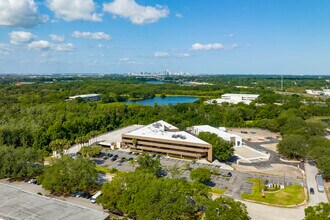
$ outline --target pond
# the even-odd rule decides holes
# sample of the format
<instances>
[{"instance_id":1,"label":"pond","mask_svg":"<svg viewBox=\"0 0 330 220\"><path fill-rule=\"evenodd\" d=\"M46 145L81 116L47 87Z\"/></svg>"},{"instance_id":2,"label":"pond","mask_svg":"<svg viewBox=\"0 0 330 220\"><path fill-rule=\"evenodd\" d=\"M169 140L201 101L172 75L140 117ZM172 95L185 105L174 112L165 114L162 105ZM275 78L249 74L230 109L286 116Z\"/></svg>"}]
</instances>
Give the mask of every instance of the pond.
<instances>
[{"instance_id":1,"label":"pond","mask_svg":"<svg viewBox=\"0 0 330 220\"><path fill-rule=\"evenodd\" d=\"M163 105L170 104L175 105L179 103L190 103L195 101L199 99L198 98L189 96L170 96L163 98L159 97L155 97L151 99L139 100L129 101L123 102L126 104L135 104L148 105L152 106L156 103L159 105Z\"/></svg>"},{"instance_id":2,"label":"pond","mask_svg":"<svg viewBox=\"0 0 330 220\"><path fill-rule=\"evenodd\" d=\"M166 82L158 81L147 81L146 83L148 84L161 85L165 83Z\"/></svg>"}]
</instances>

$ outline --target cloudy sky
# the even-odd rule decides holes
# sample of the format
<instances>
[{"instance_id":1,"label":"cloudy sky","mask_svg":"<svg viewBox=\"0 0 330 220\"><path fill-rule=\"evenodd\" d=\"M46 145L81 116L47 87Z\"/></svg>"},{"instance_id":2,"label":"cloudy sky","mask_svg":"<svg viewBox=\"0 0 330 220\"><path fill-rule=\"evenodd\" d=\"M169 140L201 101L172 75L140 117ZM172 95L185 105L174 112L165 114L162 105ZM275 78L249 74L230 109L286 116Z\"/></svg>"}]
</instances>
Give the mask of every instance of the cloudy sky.
<instances>
[{"instance_id":1,"label":"cloudy sky","mask_svg":"<svg viewBox=\"0 0 330 220\"><path fill-rule=\"evenodd\" d=\"M330 1L326 0L210 0L43 0L0 0L0 73L120 73L145 71L158 72L165 70L180 71L196 73L225 74L250 73L283 74L330 74Z\"/></svg>"}]
</instances>

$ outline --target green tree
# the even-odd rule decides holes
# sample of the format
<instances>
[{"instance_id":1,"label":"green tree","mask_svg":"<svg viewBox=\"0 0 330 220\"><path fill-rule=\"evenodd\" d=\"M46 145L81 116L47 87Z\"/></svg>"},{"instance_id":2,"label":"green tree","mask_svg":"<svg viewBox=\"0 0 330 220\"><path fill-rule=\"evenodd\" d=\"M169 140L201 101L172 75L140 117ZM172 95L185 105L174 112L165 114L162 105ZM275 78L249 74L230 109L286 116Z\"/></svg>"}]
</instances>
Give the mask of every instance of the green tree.
<instances>
[{"instance_id":1,"label":"green tree","mask_svg":"<svg viewBox=\"0 0 330 220\"><path fill-rule=\"evenodd\" d=\"M212 146L212 156L216 158L223 161L230 159L234 152L233 143L228 141L226 141L221 138L217 135L213 133L207 132L200 132L198 136L201 139L211 144Z\"/></svg>"},{"instance_id":2,"label":"green tree","mask_svg":"<svg viewBox=\"0 0 330 220\"><path fill-rule=\"evenodd\" d=\"M8 178L16 180L22 180L28 178L32 178L36 177L42 173L44 169L43 160L43 151L30 148L16 148L4 146L0 146L0 178Z\"/></svg>"},{"instance_id":3,"label":"green tree","mask_svg":"<svg viewBox=\"0 0 330 220\"><path fill-rule=\"evenodd\" d=\"M102 150L102 147L100 146L85 146L81 148L79 152L80 152L80 154L84 157L94 157L100 154Z\"/></svg>"},{"instance_id":4,"label":"green tree","mask_svg":"<svg viewBox=\"0 0 330 220\"><path fill-rule=\"evenodd\" d=\"M291 134L289 135L285 135L282 140L281 140L277 146L277 149L280 154L288 158L297 159L301 159L307 156L308 150L308 144L307 139L305 136L297 134Z\"/></svg>"},{"instance_id":5,"label":"green tree","mask_svg":"<svg viewBox=\"0 0 330 220\"><path fill-rule=\"evenodd\" d=\"M112 210L119 210L138 220L142 219L147 220L160 219L158 220L177 219L196 219L199 213L201 213L210 198L209 187L199 183L192 183L182 179L157 178L154 174L139 172L130 172L132 173L121 174L117 176L110 182L104 184L101 189L102 193L97 202L103 205L103 207Z\"/></svg>"},{"instance_id":6,"label":"green tree","mask_svg":"<svg viewBox=\"0 0 330 220\"><path fill-rule=\"evenodd\" d=\"M171 174L171 177L175 179L179 178L179 177L183 172L180 167L179 167L177 163L174 164L168 168L168 170Z\"/></svg>"},{"instance_id":7,"label":"green tree","mask_svg":"<svg viewBox=\"0 0 330 220\"><path fill-rule=\"evenodd\" d=\"M209 202L206 208L205 215L205 220L249 220L250 218L248 215L247 209L246 205L240 202L236 202L234 199L226 197L221 197Z\"/></svg>"},{"instance_id":8,"label":"green tree","mask_svg":"<svg viewBox=\"0 0 330 220\"><path fill-rule=\"evenodd\" d=\"M211 178L211 174L209 169L208 168L200 167L199 168L193 169L190 173L190 178L194 181L202 183L204 183L210 180Z\"/></svg>"},{"instance_id":9,"label":"green tree","mask_svg":"<svg viewBox=\"0 0 330 220\"><path fill-rule=\"evenodd\" d=\"M315 206L312 206L305 208L305 220L323 220L330 219L330 203L326 203L322 202Z\"/></svg>"},{"instance_id":10,"label":"green tree","mask_svg":"<svg viewBox=\"0 0 330 220\"><path fill-rule=\"evenodd\" d=\"M95 190L97 186L96 182L97 180L97 172L95 168L95 164L88 160L80 157L73 159L70 156L66 155L61 158L53 160L50 166L46 167L43 175L39 177L38 182L39 180L44 188L51 191L52 193L57 194L67 195L79 190L80 191L85 191L89 192Z\"/></svg>"},{"instance_id":11,"label":"green tree","mask_svg":"<svg viewBox=\"0 0 330 220\"><path fill-rule=\"evenodd\" d=\"M160 159L158 157L154 159L149 155L147 154L148 155L140 156L137 160L139 167L137 167L137 171L139 171L148 172L157 175L155 176L160 176L160 175L162 168L160 163Z\"/></svg>"}]
</instances>

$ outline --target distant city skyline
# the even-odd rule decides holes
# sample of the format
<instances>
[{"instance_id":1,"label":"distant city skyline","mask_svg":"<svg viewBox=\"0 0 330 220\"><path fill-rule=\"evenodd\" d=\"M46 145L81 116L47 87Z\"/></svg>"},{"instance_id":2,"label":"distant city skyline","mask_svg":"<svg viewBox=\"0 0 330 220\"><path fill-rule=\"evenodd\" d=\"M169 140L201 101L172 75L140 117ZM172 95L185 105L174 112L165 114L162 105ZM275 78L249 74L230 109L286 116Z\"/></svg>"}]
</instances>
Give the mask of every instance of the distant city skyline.
<instances>
[{"instance_id":1,"label":"distant city skyline","mask_svg":"<svg viewBox=\"0 0 330 220\"><path fill-rule=\"evenodd\" d=\"M176 72L215 74L281 74L330 75L330 13L330 0L293 0L289 1L267 0L193 0L93 0L6 0L0 2L0 73L103 73L160 72L167 69Z\"/></svg>"}]
</instances>

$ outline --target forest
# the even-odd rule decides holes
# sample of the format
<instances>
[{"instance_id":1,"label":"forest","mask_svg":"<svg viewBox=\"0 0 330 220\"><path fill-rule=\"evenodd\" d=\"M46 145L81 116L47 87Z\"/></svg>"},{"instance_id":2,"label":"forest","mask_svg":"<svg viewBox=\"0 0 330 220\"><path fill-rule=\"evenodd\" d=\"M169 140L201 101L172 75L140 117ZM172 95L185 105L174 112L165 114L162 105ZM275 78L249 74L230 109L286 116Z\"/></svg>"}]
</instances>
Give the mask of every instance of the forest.
<instances>
[{"instance_id":1,"label":"forest","mask_svg":"<svg viewBox=\"0 0 330 220\"><path fill-rule=\"evenodd\" d=\"M317 117L330 117L330 99L310 97L294 94L285 95L276 93L280 84L280 78L276 76L213 76L166 77L163 84L157 85L149 84L147 79L116 75L97 77L86 76L82 77L75 76L69 77L41 77L25 78L21 76L11 77L4 77L0 79L0 145L9 146L16 148L32 148L36 150L42 150L44 155L49 155L57 143L82 143L98 134L133 124L147 124L159 120L164 120L182 129L193 125L208 124L212 126L237 127L258 127L281 133L283 137L278 150L284 157L300 159L307 157L315 159L319 167L324 173L326 177L330 177L329 162L329 140L323 137L329 120L318 120ZM144 106L136 104L132 105L127 105L121 102L128 99L140 99L151 98L159 94L172 95L187 95L199 97L199 101L184 104ZM329 84L329 79L314 77L290 77L286 76L284 82L285 92L300 91L307 89L319 89L325 87ZM242 104L232 105L225 103L221 105L208 105L203 102L209 98L218 98L225 93L257 93L261 96L249 105ZM89 93L97 93L101 95L101 100L96 102L84 102L80 100L67 101L68 96ZM208 85L186 85L187 81L196 81L213 83ZM32 81L36 84L16 86L16 81Z\"/></svg>"}]
</instances>

